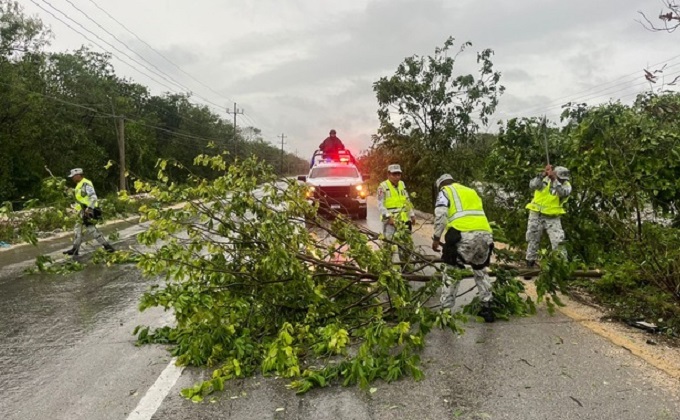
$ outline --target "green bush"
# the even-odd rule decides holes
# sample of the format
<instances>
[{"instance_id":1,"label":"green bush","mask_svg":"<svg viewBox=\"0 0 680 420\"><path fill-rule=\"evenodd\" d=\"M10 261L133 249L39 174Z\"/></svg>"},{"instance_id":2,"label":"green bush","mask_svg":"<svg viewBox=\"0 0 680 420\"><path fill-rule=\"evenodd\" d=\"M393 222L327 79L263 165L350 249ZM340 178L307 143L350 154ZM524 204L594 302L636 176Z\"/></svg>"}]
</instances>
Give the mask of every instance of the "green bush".
<instances>
[{"instance_id":1,"label":"green bush","mask_svg":"<svg viewBox=\"0 0 680 420\"><path fill-rule=\"evenodd\" d=\"M135 198L121 197L113 193L108 195L102 200L100 205L105 217L109 219L115 217L126 217L133 214L137 214L141 206L150 204L154 200L150 198Z\"/></svg>"},{"instance_id":2,"label":"green bush","mask_svg":"<svg viewBox=\"0 0 680 420\"><path fill-rule=\"evenodd\" d=\"M68 215L63 211L58 209L41 209L31 213L29 218L32 222L35 229L40 232L49 232L58 229L66 229L72 226L73 222L73 217Z\"/></svg>"},{"instance_id":3,"label":"green bush","mask_svg":"<svg viewBox=\"0 0 680 420\"><path fill-rule=\"evenodd\" d=\"M6 221L2 221L0 224L0 241L7 243L12 243L14 240L14 227L10 222Z\"/></svg>"}]
</instances>

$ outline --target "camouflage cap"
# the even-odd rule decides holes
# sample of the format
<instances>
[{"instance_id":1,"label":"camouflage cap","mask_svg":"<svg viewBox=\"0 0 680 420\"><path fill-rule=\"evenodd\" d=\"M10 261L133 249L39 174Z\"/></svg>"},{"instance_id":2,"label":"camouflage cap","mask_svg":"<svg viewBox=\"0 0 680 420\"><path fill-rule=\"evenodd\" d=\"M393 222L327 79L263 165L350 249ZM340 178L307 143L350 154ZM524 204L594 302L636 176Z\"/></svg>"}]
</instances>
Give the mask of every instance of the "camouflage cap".
<instances>
[{"instance_id":1,"label":"camouflage cap","mask_svg":"<svg viewBox=\"0 0 680 420\"><path fill-rule=\"evenodd\" d=\"M81 168L73 168L75 169L71 169L69 174L68 177L71 178L76 175L82 175L83 173L83 169Z\"/></svg>"},{"instance_id":2,"label":"camouflage cap","mask_svg":"<svg viewBox=\"0 0 680 420\"><path fill-rule=\"evenodd\" d=\"M445 173L438 178L436 182L437 189L441 189L442 185L443 182L448 181L448 180L453 181L453 177L450 174L446 173Z\"/></svg>"},{"instance_id":3,"label":"camouflage cap","mask_svg":"<svg viewBox=\"0 0 680 420\"><path fill-rule=\"evenodd\" d=\"M388 173L403 173L399 164L390 164L387 169Z\"/></svg>"},{"instance_id":4,"label":"camouflage cap","mask_svg":"<svg viewBox=\"0 0 680 420\"><path fill-rule=\"evenodd\" d=\"M558 179L569 180L570 178L570 171L565 167L561 166L557 166L553 169L555 174Z\"/></svg>"}]
</instances>

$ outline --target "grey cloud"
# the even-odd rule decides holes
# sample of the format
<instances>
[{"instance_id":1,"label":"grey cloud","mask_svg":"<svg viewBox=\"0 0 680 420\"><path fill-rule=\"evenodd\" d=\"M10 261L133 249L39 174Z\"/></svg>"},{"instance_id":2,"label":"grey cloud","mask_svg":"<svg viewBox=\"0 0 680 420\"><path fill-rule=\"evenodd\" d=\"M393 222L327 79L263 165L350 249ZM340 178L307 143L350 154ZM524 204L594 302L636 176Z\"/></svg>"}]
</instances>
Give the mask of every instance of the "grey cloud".
<instances>
[{"instance_id":1,"label":"grey cloud","mask_svg":"<svg viewBox=\"0 0 680 420\"><path fill-rule=\"evenodd\" d=\"M505 119L509 116L523 110L544 106L551 102L551 98L543 95L519 96L509 93L502 97L503 108L505 111L496 113L496 117Z\"/></svg>"},{"instance_id":2,"label":"grey cloud","mask_svg":"<svg viewBox=\"0 0 680 420\"><path fill-rule=\"evenodd\" d=\"M522 69L518 68L512 68L514 69L502 70L502 83L511 82L526 82L531 80L531 75L526 71Z\"/></svg>"},{"instance_id":3,"label":"grey cloud","mask_svg":"<svg viewBox=\"0 0 680 420\"><path fill-rule=\"evenodd\" d=\"M404 51L416 52L425 48L429 51L433 48L431 41L434 32L444 32L440 29L445 20L441 1L396 0L371 2L364 12L345 16L333 30L345 33L348 39L331 47L322 42L323 33L318 34L312 58L287 62L273 69L233 83L233 90L240 93L263 91L313 84L345 77L349 75L360 75L388 69L390 61L396 66L405 56ZM440 44L446 36L442 34ZM404 33L410 33L404 38Z\"/></svg>"},{"instance_id":4,"label":"grey cloud","mask_svg":"<svg viewBox=\"0 0 680 420\"><path fill-rule=\"evenodd\" d=\"M641 5L650 9L648 1L578 0L562 1L515 0L511 1L445 0L347 0L333 5L305 0L247 2L237 7L207 0L195 9L209 15L205 20L215 26L215 13L225 14L224 24L210 32L189 22L182 29L187 37L159 50L187 71L244 107L272 142L282 130L289 136L287 150L311 151L333 126L344 139L364 148L370 145L370 134L377 128L376 103L371 84L380 77L391 75L403 59L414 54L429 55L451 34L460 42L470 40L474 44L457 67L458 72L475 69L468 58L481 48L495 49L494 67L502 73L501 83L508 89L501 98L497 116L501 118L516 112L560 112L561 97L566 101L580 91L608 82L624 74L640 71L641 63L653 64L673 55L673 35L645 31L635 20ZM145 56L156 65L205 95L210 94L172 67L145 51ZM169 25L161 14L158 22L150 23L156 33L177 33L176 23L183 22L181 14ZM625 84L604 93L615 96L635 91ZM150 39L152 46L167 45L164 38ZM209 46L201 45L201 39L211 41ZM650 14L655 15L658 7L651 7ZM191 30L202 33L193 38ZM197 23L201 13L194 13ZM242 30L232 30L234 24Z\"/></svg>"}]
</instances>

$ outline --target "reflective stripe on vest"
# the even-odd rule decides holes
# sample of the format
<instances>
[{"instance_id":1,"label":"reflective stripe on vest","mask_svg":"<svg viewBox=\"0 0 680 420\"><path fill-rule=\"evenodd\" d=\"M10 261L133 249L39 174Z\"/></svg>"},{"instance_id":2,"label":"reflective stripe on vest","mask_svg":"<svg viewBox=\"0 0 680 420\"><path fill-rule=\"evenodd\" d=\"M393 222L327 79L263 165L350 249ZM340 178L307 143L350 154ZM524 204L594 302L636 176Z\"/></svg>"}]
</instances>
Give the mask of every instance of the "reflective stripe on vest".
<instances>
[{"instance_id":1,"label":"reflective stripe on vest","mask_svg":"<svg viewBox=\"0 0 680 420\"><path fill-rule=\"evenodd\" d=\"M396 189L389 180L381 182L381 185L385 194L384 204L387 210L396 215L398 214L402 221L406 222L409 220L408 209L407 207L409 202L404 182L400 180Z\"/></svg>"},{"instance_id":2,"label":"reflective stripe on vest","mask_svg":"<svg viewBox=\"0 0 680 420\"><path fill-rule=\"evenodd\" d=\"M84 204L85 207L90 207L90 199L88 195L83 195L85 185L89 185L90 187L94 188L92 182L85 178L82 178L75 188L76 209L81 210Z\"/></svg>"},{"instance_id":3,"label":"reflective stripe on vest","mask_svg":"<svg viewBox=\"0 0 680 420\"><path fill-rule=\"evenodd\" d=\"M535 191L533 199L525 208L548 216L558 216L566 213L563 206L569 198L561 199L558 195L551 192L551 180L547 177L542 180L548 184L543 189ZM565 185L569 185L569 183L565 181Z\"/></svg>"},{"instance_id":4,"label":"reflective stripe on vest","mask_svg":"<svg viewBox=\"0 0 680 420\"><path fill-rule=\"evenodd\" d=\"M481 199L475 190L455 183L442 188L449 201L447 230L453 228L461 232L476 231L482 231L493 232L484 213Z\"/></svg>"}]
</instances>

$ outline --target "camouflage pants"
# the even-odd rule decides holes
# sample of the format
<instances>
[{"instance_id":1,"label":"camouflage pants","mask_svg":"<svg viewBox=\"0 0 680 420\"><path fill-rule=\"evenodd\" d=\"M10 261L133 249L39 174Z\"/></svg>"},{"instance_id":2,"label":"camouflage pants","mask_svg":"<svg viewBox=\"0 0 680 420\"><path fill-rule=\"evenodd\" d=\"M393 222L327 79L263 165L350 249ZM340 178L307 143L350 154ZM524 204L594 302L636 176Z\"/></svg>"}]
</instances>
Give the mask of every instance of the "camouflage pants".
<instances>
[{"instance_id":1,"label":"camouflage pants","mask_svg":"<svg viewBox=\"0 0 680 420\"><path fill-rule=\"evenodd\" d=\"M74 237L73 247L75 250L79 249L83 241L84 233L83 231L92 236L102 245L107 245L108 241L104 237L98 229L95 224L88 223L84 220L80 219L76 224L74 229L75 239Z\"/></svg>"},{"instance_id":2,"label":"camouflage pants","mask_svg":"<svg viewBox=\"0 0 680 420\"><path fill-rule=\"evenodd\" d=\"M463 258L465 263L477 266L482 265L487 265L493 239L491 234L487 232L463 232L457 246L458 255ZM440 271L442 272L443 280L442 289L440 297L441 309L454 308L460 282L448 274L447 271L454 268L445 263L440 265ZM473 269L473 277L482 302L489 303L492 299L492 287L488 277L486 267L481 267L478 269Z\"/></svg>"},{"instance_id":3,"label":"camouflage pants","mask_svg":"<svg viewBox=\"0 0 680 420\"><path fill-rule=\"evenodd\" d=\"M397 227L386 222L383 222L383 234L386 240L393 240L394 235L397 231ZM408 256L406 252L396 247L396 245L394 245L393 260L395 262L406 262ZM410 232L412 228L410 220L409 222L406 222L405 226Z\"/></svg>"},{"instance_id":4,"label":"camouflage pants","mask_svg":"<svg viewBox=\"0 0 680 420\"><path fill-rule=\"evenodd\" d=\"M527 228L526 239L528 244L527 248L526 257L526 261L536 261L542 235L545 230L547 233L553 250L559 249L566 259L567 255L566 249L562 246L565 241L565 236L561 225L561 221L560 217L552 217L546 216L534 211L530 211Z\"/></svg>"},{"instance_id":5,"label":"camouflage pants","mask_svg":"<svg viewBox=\"0 0 680 420\"><path fill-rule=\"evenodd\" d=\"M385 222L383 222L383 235L384 235L386 239L391 240L396 232L396 227Z\"/></svg>"},{"instance_id":6,"label":"camouflage pants","mask_svg":"<svg viewBox=\"0 0 680 420\"><path fill-rule=\"evenodd\" d=\"M444 309L448 308L453 309L457 296L460 283L460 280L455 280L447 274L446 270L452 268L446 264L441 264L440 269L443 275L443 281L440 299L441 308ZM493 296L491 291L492 287L485 269L479 270L473 270L474 280L482 302L487 303L491 302Z\"/></svg>"}]
</instances>

